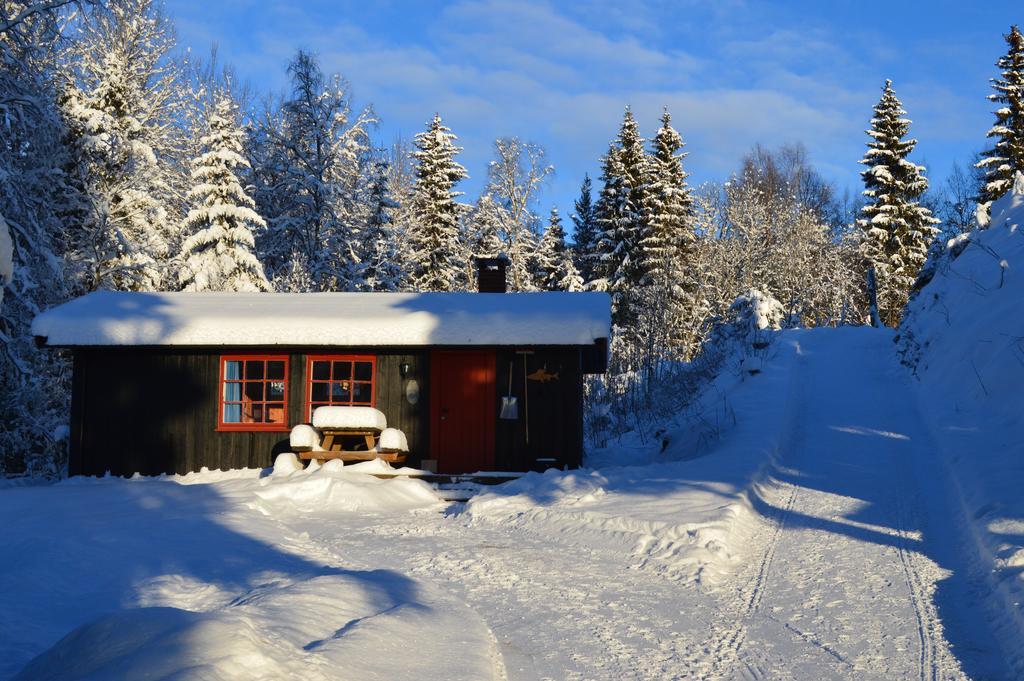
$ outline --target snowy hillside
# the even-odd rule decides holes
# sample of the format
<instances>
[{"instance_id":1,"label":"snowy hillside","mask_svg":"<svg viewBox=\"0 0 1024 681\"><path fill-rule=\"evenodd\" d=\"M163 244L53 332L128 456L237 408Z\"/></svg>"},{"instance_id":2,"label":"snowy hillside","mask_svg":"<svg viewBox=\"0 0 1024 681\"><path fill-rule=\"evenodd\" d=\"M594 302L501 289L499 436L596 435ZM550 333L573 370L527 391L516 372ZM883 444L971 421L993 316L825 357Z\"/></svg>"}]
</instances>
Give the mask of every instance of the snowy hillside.
<instances>
[{"instance_id":1,"label":"snowy hillside","mask_svg":"<svg viewBox=\"0 0 1024 681\"><path fill-rule=\"evenodd\" d=\"M956 484L969 530L982 556L981 571L992 569L997 602L988 604L1007 636L1019 642L1024 634L1024 419L1021 396L1024 375L1024 177L1018 173L1014 190L993 204L989 225L952 241L931 265L930 280L912 299L898 339L900 352L922 383L922 405L937 426L937 439Z\"/></svg>"}]
</instances>

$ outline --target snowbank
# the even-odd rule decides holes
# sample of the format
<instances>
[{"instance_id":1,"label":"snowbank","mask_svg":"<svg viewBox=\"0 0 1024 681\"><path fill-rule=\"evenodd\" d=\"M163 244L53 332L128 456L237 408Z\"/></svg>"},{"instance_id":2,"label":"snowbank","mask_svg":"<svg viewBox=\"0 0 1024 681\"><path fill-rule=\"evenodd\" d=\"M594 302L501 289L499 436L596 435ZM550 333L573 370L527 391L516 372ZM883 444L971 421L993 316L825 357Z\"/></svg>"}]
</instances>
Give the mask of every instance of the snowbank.
<instances>
[{"instance_id":1,"label":"snowbank","mask_svg":"<svg viewBox=\"0 0 1024 681\"><path fill-rule=\"evenodd\" d=\"M597 445L588 442L585 464L594 468L667 462L693 459L713 451L722 435L737 423L737 412L732 398L743 393L747 382L762 383L757 377L769 368L779 355L780 326L784 316L784 306L771 296L752 289L734 300L727 315L712 330L702 350L691 362L674 364L657 382L655 400L659 407L638 416L633 410L618 416L616 425L622 431ZM609 411L613 405L592 400L591 409Z\"/></svg>"},{"instance_id":2,"label":"snowbank","mask_svg":"<svg viewBox=\"0 0 1024 681\"><path fill-rule=\"evenodd\" d=\"M108 614L77 628L31 662L14 679L24 681L94 679L114 680L163 679L217 681L295 679L318 681L342 677L371 679L432 678L476 680L494 675L495 655L488 631L466 607L430 608L410 594L388 588L398 577L329 569L327 574L293 582L261 586L240 596L226 606L199 613L172 607L143 607Z\"/></svg>"},{"instance_id":3,"label":"snowbank","mask_svg":"<svg viewBox=\"0 0 1024 681\"><path fill-rule=\"evenodd\" d=\"M1024 637L1024 498L1020 493L1024 485L1024 416L1020 391L1024 383L1024 317L1021 313L1024 285L1024 176L1018 174L1014 190L991 205L989 226L950 241L940 255L929 264L929 281L912 297L899 332L899 350L922 383L922 407L939 426L936 440L944 445L945 460L962 501L966 526L985 559L979 573L995 570L996 590L1004 602L996 609L1009 639L1018 642ZM1017 664L1024 669L1024 654L1018 654Z\"/></svg>"},{"instance_id":4,"label":"snowbank","mask_svg":"<svg viewBox=\"0 0 1024 681\"><path fill-rule=\"evenodd\" d=\"M366 473L395 471L384 461L371 461L347 466L337 466L330 462L321 467L296 471L289 475L279 476L275 466L275 475L261 480L262 485L254 491L255 500L252 507L269 516L299 513L322 512L330 513L345 512L384 512L401 511L434 506L441 501L430 486L412 476L390 479L380 479Z\"/></svg>"},{"instance_id":5,"label":"snowbank","mask_svg":"<svg viewBox=\"0 0 1024 681\"><path fill-rule=\"evenodd\" d=\"M284 452L276 456L272 471L272 475L280 477L287 476L302 470L304 467L298 457L292 452Z\"/></svg>"},{"instance_id":6,"label":"snowbank","mask_svg":"<svg viewBox=\"0 0 1024 681\"><path fill-rule=\"evenodd\" d=\"M0 491L0 517L21 519L0 527L0 546L22 557L0 568L0 679L16 678L39 680L174 678L211 680L336 678L341 669L345 678L493 678L497 655L490 631L462 602L429 584L417 584L400 571L358 569L358 555L333 563L325 556L304 557L281 519L319 527L352 511L352 524L369 526L390 512L403 527L410 508L438 509L439 501L428 486L412 478L389 481L335 471L326 466L266 476L261 470L214 471L147 478L76 478L53 485L13 487Z\"/></svg>"},{"instance_id":7,"label":"snowbank","mask_svg":"<svg viewBox=\"0 0 1024 681\"><path fill-rule=\"evenodd\" d=\"M100 291L83 296L37 316L31 331L54 346L97 345L312 345L335 346L514 345L530 344L587 345L610 334L610 300L605 293L538 292L485 295L474 293L224 293L202 292L150 293Z\"/></svg>"}]
</instances>

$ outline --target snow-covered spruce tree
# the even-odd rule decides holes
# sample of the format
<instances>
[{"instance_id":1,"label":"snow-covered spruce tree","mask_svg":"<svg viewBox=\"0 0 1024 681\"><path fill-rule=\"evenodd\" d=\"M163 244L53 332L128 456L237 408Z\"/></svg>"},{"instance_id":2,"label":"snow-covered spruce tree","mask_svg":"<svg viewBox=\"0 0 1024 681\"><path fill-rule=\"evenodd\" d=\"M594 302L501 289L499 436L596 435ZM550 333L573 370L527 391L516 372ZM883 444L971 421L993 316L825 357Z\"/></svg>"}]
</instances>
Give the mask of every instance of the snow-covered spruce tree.
<instances>
[{"instance_id":1,"label":"snow-covered spruce tree","mask_svg":"<svg viewBox=\"0 0 1024 681\"><path fill-rule=\"evenodd\" d=\"M693 325L689 317L697 306L689 304L693 291L691 275L684 261L692 249L693 233L688 240L685 230L690 228L689 206L682 203L676 191L685 189L685 175L676 156L682 141L664 118L654 145L656 155L650 161L650 191L645 195L644 218L636 250L641 279L627 294L632 310L631 322L624 335L628 342L621 350L625 365L643 377L642 387L645 398L653 397L652 391L664 376L660 373L671 361L687 356L688 330Z\"/></svg>"},{"instance_id":2,"label":"snow-covered spruce tree","mask_svg":"<svg viewBox=\"0 0 1024 681\"><path fill-rule=\"evenodd\" d=\"M500 236L504 227L510 219L505 210L494 198L492 194L485 192L477 201L472 210L467 216L466 240L472 257L477 258L491 258L504 254L505 245Z\"/></svg>"},{"instance_id":3,"label":"snow-covered spruce tree","mask_svg":"<svg viewBox=\"0 0 1024 681\"><path fill-rule=\"evenodd\" d=\"M454 189L456 184L467 177L466 169L454 160L461 149L455 145L456 136L443 124L439 115L435 115L425 131L415 136L416 179L413 198L414 219L409 234L413 263L409 278L412 289L420 291L453 291L465 288L468 282L464 281L464 258L460 244L459 223L463 207L455 200L462 194Z\"/></svg>"},{"instance_id":4,"label":"snow-covered spruce tree","mask_svg":"<svg viewBox=\"0 0 1024 681\"><path fill-rule=\"evenodd\" d=\"M553 207L550 214L548 226L543 235L536 250L534 260L534 275L537 289L555 291L581 291L583 282L573 261L573 254L566 244L564 231L558 209Z\"/></svg>"},{"instance_id":5,"label":"snow-covered spruce tree","mask_svg":"<svg viewBox=\"0 0 1024 681\"><path fill-rule=\"evenodd\" d=\"M627 245L617 238L621 231L620 224L628 221L623 216L624 210L628 205L628 189L622 169L620 150L614 141L601 159L602 167L600 179L602 186L595 207L595 215L598 231L594 244L592 257L593 263L594 277L589 283L596 290L609 291L610 274L618 269L618 263L627 256Z\"/></svg>"},{"instance_id":6,"label":"snow-covered spruce tree","mask_svg":"<svg viewBox=\"0 0 1024 681\"><path fill-rule=\"evenodd\" d=\"M594 259L597 239L599 235L599 230L592 195L592 181L588 174L585 174L580 190L580 194L574 204L574 212L571 218L574 226L573 250L576 267L584 282L591 282L595 277L595 264Z\"/></svg>"},{"instance_id":7,"label":"snow-covered spruce tree","mask_svg":"<svg viewBox=\"0 0 1024 681\"><path fill-rule=\"evenodd\" d=\"M0 441L0 476L24 473L52 475L60 472L65 459L70 367L62 356L37 348L30 330L31 321L40 311L67 300L69 263L65 258L65 228L60 216L68 192L62 170L67 158L51 74L62 48L61 27L65 18L57 3L34 1L4 3L4 15L0 22L0 231Z\"/></svg>"},{"instance_id":8,"label":"snow-covered spruce tree","mask_svg":"<svg viewBox=\"0 0 1024 681\"><path fill-rule=\"evenodd\" d=\"M412 155L413 151L412 145L401 138L391 146L387 158L387 187L388 195L394 203L390 211L391 221L391 228L395 249L395 263L400 272L400 290L410 290L409 275L413 268L413 262L410 237L415 219L413 200L415 189L415 160Z\"/></svg>"},{"instance_id":9,"label":"snow-covered spruce tree","mask_svg":"<svg viewBox=\"0 0 1024 681\"><path fill-rule=\"evenodd\" d=\"M638 245L643 285L674 277L684 265L685 255L695 238L692 225L693 200L686 182L687 174L681 164L687 154L682 151L684 145L681 136L671 125L671 116L666 108L661 119L662 124L653 141L653 151L649 163L648 189L645 193L644 219Z\"/></svg>"},{"instance_id":10,"label":"snow-covered spruce tree","mask_svg":"<svg viewBox=\"0 0 1024 681\"><path fill-rule=\"evenodd\" d=\"M611 293L613 302L612 324L626 329L635 317L628 296L640 283L642 275L638 250L638 242L644 230L644 207L646 200L649 166L643 140L632 112L627 107L619 134L603 160L602 177L603 186L596 208L597 222L600 232L595 250L598 278L593 284Z\"/></svg>"},{"instance_id":11,"label":"snow-covered spruce tree","mask_svg":"<svg viewBox=\"0 0 1024 681\"><path fill-rule=\"evenodd\" d=\"M239 126L237 106L225 91L215 95L207 117L206 132L200 140L202 152L193 162L191 175L195 184L188 193L192 205L184 222L184 229L188 235L182 246L179 285L185 291L270 291L270 284L255 254L254 233L266 228L266 224L255 211L255 203L242 186L238 172L250 165L242 155L244 132Z\"/></svg>"},{"instance_id":12,"label":"snow-covered spruce tree","mask_svg":"<svg viewBox=\"0 0 1024 681\"><path fill-rule=\"evenodd\" d=\"M300 51L287 68L292 81L289 98L278 108L266 111L251 142L258 212L267 220L268 228L257 241L258 254L273 279L292 271L298 263L308 268L314 290L346 290L359 286L360 264L352 246L360 240L359 195L365 165L370 153L369 128L377 122L368 108L353 116L347 83L337 75L326 77L313 55ZM294 254L302 256L297 262Z\"/></svg>"},{"instance_id":13,"label":"snow-covered spruce tree","mask_svg":"<svg viewBox=\"0 0 1024 681\"><path fill-rule=\"evenodd\" d=\"M271 282L274 291L296 293L302 293L316 290L316 286L310 274L312 270L303 253L295 252L287 259L285 268L277 273Z\"/></svg>"},{"instance_id":14,"label":"snow-covered spruce tree","mask_svg":"<svg viewBox=\"0 0 1024 681\"><path fill-rule=\"evenodd\" d=\"M382 157L367 163L367 170L364 174L365 191L361 192L361 204L365 213L363 220L362 234L357 253L362 268L360 290L375 291L396 291L401 288L403 275L399 258L399 245L395 229L394 212L398 205L389 194L389 184L388 161Z\"/></svg>"},{"instance_id":15,"label":"snow-covered spruce tree","mask_svg":"<svg viewBox=\"0 0 1024 681\"><path fill-rule=\"evenodd\" d=\"M986 211L989 204L1012 189L1015 172L1024 172L1024 36L1017 26L1012 26L1009 34L1004 37L1008 46L1007 52L995 63L1001 72L999 77L991 79L994 92L987 97L998 106L995 112L996 122L986 135L995 141L992 147L982 153L983 158L976 165L985 172L985 185L979 197L979 203Z\"/></svg>"},{"instance_id":16,"label":"snow-covered spruce tree","mask_svg":"<svg viewBox=\"0 0 1024 681\"><path fill-rule=\"evenodd\" d=\"M671 117L667 109L663 113L660 127L653 140L653 150L649 163L649 186L645 195L644 220L638 245L643 291L639 304L645 307L646 327L657 337L649 342L658 348L656 353L671 357L687 357L694 342L693 329L704 321L693 317L703 314L703 306L696 302L697 278L692 268L691 257L695 240L692 195L685 181L688 175L681 164L686 155L682 138L671 125Z\"/></svg>"},{"instance_id":17,"label":"snow-covered spruce tree","mask_svg":"<svg viewBox=\"0 0 1024 681\"><path fill-rule=\"evenodd\" d=\"M918 200L929 185L921 167L906 159L916 144L915 139L904 139L911 124L892 87L891 81L887 80L867 133L872 138L861 164L868 166L861 174L865 187L864 196L868 199L856 224L862 231L861 247L866 266L874 269L880 315L885 325L896 326L914 281L926 259L929 246L938 230L933 225L939 223Z\"/></svg>"},{"instance_id":18,"label":"snow-covered spruce tree","mask_svg":"<svg viewBox=\"0 0 1024 681\"><path fill-rule=\"evenodd\" d=\"M87 290L103 287L131 290L152 290L161 287L172 249L183 176L176 161L181 142L175 116L180 107L177 66L166 57L174 42L170 25L153 0L113 0L81 23L82 30L61 71L62 93L60 99L72 159L66 171L73 189L68 219L73 258L83 267L81 287Z\"/></svg>"}]
</instances>

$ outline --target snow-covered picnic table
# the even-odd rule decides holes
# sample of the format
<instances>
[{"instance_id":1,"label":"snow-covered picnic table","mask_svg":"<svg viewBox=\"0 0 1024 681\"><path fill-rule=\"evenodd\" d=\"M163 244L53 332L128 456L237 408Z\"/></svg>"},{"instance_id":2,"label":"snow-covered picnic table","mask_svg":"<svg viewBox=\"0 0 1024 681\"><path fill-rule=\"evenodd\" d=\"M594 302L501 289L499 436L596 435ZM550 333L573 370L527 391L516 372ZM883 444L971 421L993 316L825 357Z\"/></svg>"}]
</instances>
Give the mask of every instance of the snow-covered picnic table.
<instances>
[{"instance_id":1,"label":"snow-covered picnic table","mask_svg":"<svg viewBox=\"0 0 1024 681\"><path fill-rule=\"evenodd\" d=\"M321 462L328 459L339 459L343 461L360 461L378 459L395 463L404 463L408 449L407 438L401 430L388 427L385 415L375 408L358 406L322 406L314 410L311 424L299 424L292 429L290 440L291 448L304 460L316 459ZM360 438L367 449L344 449L344 442Z\"/></svg>"}]
</instances>

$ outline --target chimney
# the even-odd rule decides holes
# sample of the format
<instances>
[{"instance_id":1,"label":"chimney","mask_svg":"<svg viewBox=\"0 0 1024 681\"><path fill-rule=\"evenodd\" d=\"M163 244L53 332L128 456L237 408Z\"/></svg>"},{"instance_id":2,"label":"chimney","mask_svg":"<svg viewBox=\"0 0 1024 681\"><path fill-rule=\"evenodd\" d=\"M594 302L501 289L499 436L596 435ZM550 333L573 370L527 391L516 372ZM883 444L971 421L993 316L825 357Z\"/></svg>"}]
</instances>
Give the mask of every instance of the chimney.
<instances>
[{"instance_id":1,"label":"chimney","mask_svg":"<svg viewBox=\"0 0 1024 681\"><path fill-rule=\"evenodd\" d=\"M478 277L478 293L503 293L507 291L506 271L509 261L504 255L492 258L476 258Z\"/></svg>"}]
</instances>

